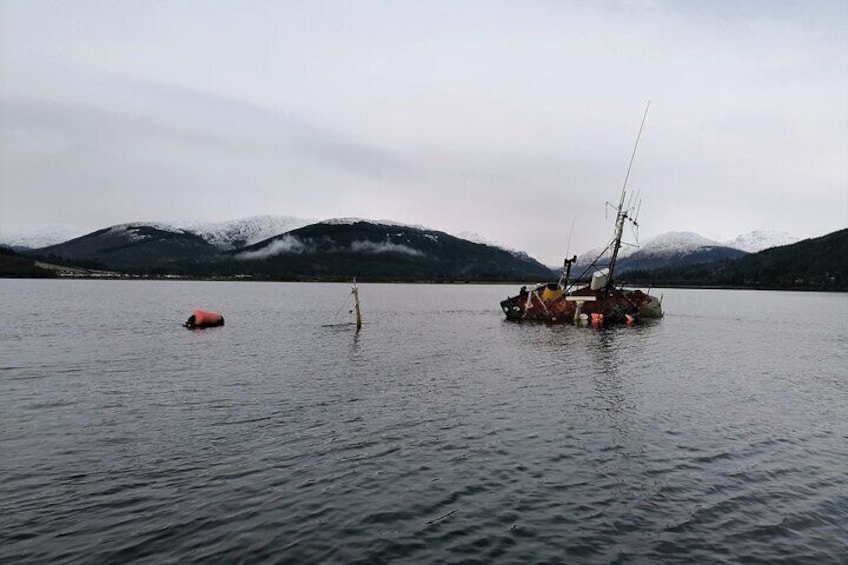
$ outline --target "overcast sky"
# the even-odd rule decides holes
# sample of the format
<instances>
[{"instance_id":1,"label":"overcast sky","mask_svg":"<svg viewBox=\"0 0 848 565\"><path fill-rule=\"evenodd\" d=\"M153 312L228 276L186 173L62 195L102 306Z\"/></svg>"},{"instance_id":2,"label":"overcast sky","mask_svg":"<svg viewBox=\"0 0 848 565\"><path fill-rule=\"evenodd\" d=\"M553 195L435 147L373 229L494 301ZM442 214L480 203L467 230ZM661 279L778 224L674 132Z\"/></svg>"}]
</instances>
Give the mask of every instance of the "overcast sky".
<instances>
[{"instance_id":1,"label":"overcast sky","mask_svg":"<svg viewBox=\"0 0 848 565\"><path fill-rule=\"evenodd\" d=\"M418 224L454 233L471 231L555 265L562 261L573 222L572 253L605 243L613 231L603 203L617 201L645 104L652 102L628 188L641 194L641 240L669 231L694 231L721 241L755 229L786 231L805 238L848 227L848 2L837 1L408 1L404 2L244 1L1 1L0 10L0 227L61 224L87 231L129 221L180 219L214 221L264 214L317 218L362 217Z\"/></svg>"}]
</instances>

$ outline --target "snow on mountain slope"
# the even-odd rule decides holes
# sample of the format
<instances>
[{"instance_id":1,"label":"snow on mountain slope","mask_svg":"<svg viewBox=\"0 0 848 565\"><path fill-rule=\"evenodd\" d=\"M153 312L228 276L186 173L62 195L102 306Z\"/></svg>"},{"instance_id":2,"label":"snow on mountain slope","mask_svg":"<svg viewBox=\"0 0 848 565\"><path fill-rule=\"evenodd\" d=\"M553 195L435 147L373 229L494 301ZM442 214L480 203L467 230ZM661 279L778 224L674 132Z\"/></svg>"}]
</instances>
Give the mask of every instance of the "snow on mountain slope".
<instances>
[{"instance_id":1,"label":"snow on mountain slope","mask_svg":"<svg viewBox=\"0 0 848 565\"><path fill-rule=\"evenodd\" d=\"M29 226L18 225L0 226L0 244L19 249L24 248L33 249L57 244L80 236L87 232L74 227L63 225Z\"/></svg>"},{"instance_id":2,"label":"snow on mountain slope","mask_svg":"<svg viewBox=\"0 0 848 565\"><path fill-rule=\"evenodd\" d=\"M451 234L459 238L464 239L476 243L497 247L506 248L499 243L494 241L479 234L475 232L464 231L455 234Z\"/></svg>"},{"instance_id":3,"label":"snow on mountain slope","mask_svg":"<svg viewBox=\"0 0 848 565\"><path fill-rule=\"evenodd\" d=\"M146 228L152 228L163 232L180 233L186 233L189 231L177 227L171 224L159 222L130 222L132 223L121 224L110 226L108 229L112 235L121 236L131 241L142 241L151 237Z\"/></svg>"},{"instance_id":4,"label":"snow on mountain slope","mask_svg":"<svg viewBox=\"0 0 848 565\"><path fill-rule=\"evenodd\" d=\"M603 254L605 255L598 263L599 268L606 265L609 261L612 250L612 246L606 247L596 247L588 250L581 253L577 253L577 261L573 268L573 270L579 273L586 269L589 265ZM619 259L624 259L641 249L637 246L623 241L618 255ZM556 266L561 270L563 266Z\"/></svg>"},{"instance_id":5,"label":"snow on mountain slope","mask_svg":"<svg viewBox=\"0 0 848 565\"><path fill-rule=\"evenodd\" d=\"M223 250L229 250L250 245L295 229L314 223L315 220L285 216L261 215L225 221L208 223L188 222L178 222L174 224L185 230L198 235L210 243Z\"/></svg>"},{"instance_id":6,"label":"snow on mountain slope","mask_svg":"<svg viewBox=\"0 0 848 565\"><path fill-rule=\"evenodd\" d=\"M334 225L351 225L360 222L364 222L374 225L404 227L429 232L442 231L437 230L421 225L406 224L390 220L374 220L362 218L334 218L319 222L323 224ZM452 233L444 232L454 237L500 249L508 252L514 256L520 258L529 257L526 252L513 249L473 232L464 231L459 233Z\"/></svg>"},{"instance_id":7,"label":"snow on mountain slope","mask_svg":"<svg viewBox=\"0 0 848 565\"><path fill-rule=\"evenodd\" d=\"M519 258L528 258L530 257L526 252L509 247L501 243L480 235L475 232L463 231L452 235L461 239L488 246L504 250L508 252L512 255Z\"/></svg>"},{"instance_id":8,"label":"snow on mountain slope","mask_svg":"<svg viewBox=\"0 0 848 565\"><path fill-rule=\"evenodd\" d=\"M639 247L623 243L618 256L620 260L638 252L642 254L670 254L686 252L703 247L725 246L722 243L712 240L693 232L667 232L649 240ZM605 248L599 247L584 252L579 259L590 261L602 253Z\"/></svg>"},{"instance_id":9,"label":"snow on mountain slope","mask_svg":"<svg viewBox=\"0 0 848 565\"><path fill-rule=\"evenodd\" d=\"M596 247L578 254L578 264L581 264L585 262L590 262L600 255L606 250L608 255L611 253L612 247L607 248L605 247ZM623 258L629 256L639 249L638 247L626 244L623 241L619 254L619 258Z\"/></svg>"},{"instance_id":10,"label":"snow on mountain slope","mask_svg":"<svg viewBox=\"0 0 848 565\"><path fill-rule=\"evenodd\" d=\"M640 247L629 245L623 245L619 253L619 273L632 269L651 269L692 262L707 262L742 255L741 250L733 249L717 241L712 240L693 232L667 232L649 240ZM588 267L602 252L604 248L596 248L579 256L575 270L579 273ZM609 260L611 249L596 265L600 267L605 266Z\"/></svg>"},{"instance_id":11,"label":"snow on mountain slope","mask_svg":"<svg viewBox=\"0 0 848 565\"><path fill-rule=\"evenodd\" d=\"M409 228L425 231L437 231L421 225L413 225L385 219L375 220L363 218L349 217L344 217L340 218L334 218L323 220L317 223L332 225L351 225L362 222L374 225L391 226Z\"/></svg>"},{"instance_id":12,"label":"snow on mountain slope","mask_svg":"<svg viewBox=\"0 0 848 565\"><path fill-rule=\"evenodd\" d=\"M130 241L146 237L139 230L144 227L150 227L162 231L177 233L191 233L199 236L220 249L227 250L255 243L314 222L314 220L284 216L263 215L218 222L175 221L171 222L147 221L139 221L109 226L112 235L124 236ZM12 226L0 228L0 244L16 248L26 248L35 249L65 242L88 233L78 229L64 226L27 227Z\"/></svg>"},{"instance_id":13,"label":"snow on mountain slope","mask_svg":"<svg viewBox=\"0 0 848 565\"><path fill-rule=\"evenodd\" d=\"M696 249L706 247L724 247L725 245L719 242L712 240L693 232L669 232L658 236L650 240L640 247L640 253L644 255L666 255L680 253L684 253Z\"/></svg>"},{"instance_id":14,"label":"snow on mountain slope","mask_svg":"<svg viewBox=\"0 0 848 565\"><path fill-rule=\"evenodd\" d=\"M782 232L761 230L754 231L740 235L734 239L724 243L723 245L751 253L755 253L769 248L788 245L799 242L801 239L786 232Z\"/></svg>"},{"instance_id":15,"label":"snow on mountain slope","mask_svg":"<svg viewBox=\"0 0 848 565\"><path fill-rule=\"evenodd\" d=\"M551 275L550 271L535 260L515 256L507 251L493 246L476 244L441 231L424 229L395 222L343 218L314 223L244 248L221 255L244 261L251 272L291 276L375 277L385 280L442 280L459 277L468 280L482 279L543 280Z\"/></svg>"}]
</instances>

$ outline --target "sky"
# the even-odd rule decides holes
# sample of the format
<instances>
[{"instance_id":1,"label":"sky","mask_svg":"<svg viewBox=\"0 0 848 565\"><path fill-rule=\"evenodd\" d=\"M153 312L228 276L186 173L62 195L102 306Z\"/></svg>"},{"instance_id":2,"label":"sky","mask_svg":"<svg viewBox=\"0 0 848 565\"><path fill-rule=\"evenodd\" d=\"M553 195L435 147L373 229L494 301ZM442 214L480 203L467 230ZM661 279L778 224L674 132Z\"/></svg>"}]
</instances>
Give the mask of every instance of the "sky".
<instances>
[{"instance_id":1,"label":"sky","mask_svg":"<svg viewBox=\"0 0 848 565\"><path fill-rule=\"evenodd\" d=\"M722 242L755 229L787 232L799 237L813 237L848 227L848 3L841 1L497 1L147 1L0 1L0 230L62 225L84 232L131 221L218 221L264 214L313 218L356 217L391 220L456 233L473 233L556 266L565 255L606 244L614 224L605 202L617 203L645 108L650 107L627 186L640 206L638 240L673 231L693 231Z\"/></svg>"}]
</instances>

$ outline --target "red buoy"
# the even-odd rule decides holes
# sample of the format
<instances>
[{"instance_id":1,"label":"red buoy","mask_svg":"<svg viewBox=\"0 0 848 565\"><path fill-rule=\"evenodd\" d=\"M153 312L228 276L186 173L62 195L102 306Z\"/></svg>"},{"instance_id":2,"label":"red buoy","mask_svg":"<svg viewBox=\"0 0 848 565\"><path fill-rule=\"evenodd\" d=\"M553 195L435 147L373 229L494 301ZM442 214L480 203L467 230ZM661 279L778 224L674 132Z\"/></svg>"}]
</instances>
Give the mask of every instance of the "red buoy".
<instances>
[{"instance_id":1,"label":"red buoy","mask_svg":"<svg viewBox=\"0 0 848 565\"><path fill-rule=\"evenodd\" d=\"M221 314L202 310L194 310L193 314L188 319L184 324L185 327L192 329L224 326L224 319Z\"/></svg>"}]
</instances>

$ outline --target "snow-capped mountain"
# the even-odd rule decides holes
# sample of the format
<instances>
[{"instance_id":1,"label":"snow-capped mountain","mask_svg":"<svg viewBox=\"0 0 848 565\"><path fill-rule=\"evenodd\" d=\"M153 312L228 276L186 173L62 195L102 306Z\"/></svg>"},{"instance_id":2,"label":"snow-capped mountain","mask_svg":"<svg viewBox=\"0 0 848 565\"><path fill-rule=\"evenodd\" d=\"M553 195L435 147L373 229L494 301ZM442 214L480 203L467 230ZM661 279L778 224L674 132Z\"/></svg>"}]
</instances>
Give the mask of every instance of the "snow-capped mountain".
<instances>
[{"instance_id":1,"label":"snow-capped mountain","mask_svg":"<svg viewBox=\"0 0 848 565\"><path fill-rule=\"evenodd\" d=\"M314 223L315 220L284 216L263 215L218 222L205 223L189 222L175 222L174 225L184 230L195 234L222 250L230 250L251 245L289 231Z\"/></svg>"},{"instance_id":2,"label":"snow-capped mountain","mask_svg":"<svg viewBox=\"0 0 848 565\"><path fill-rule=\"evenodd\" d=\"M495 241L485 237L475 232L465 231L453 234L454 235L460 238L477 243L488 245L495 247L505 248L503 245Z\"/></svg>"},{"instance_id":3,"label":"snow-capped mountain","mask_svg":"<svg viewBox=\"0 0 848 565\"><path fill-rule=\"evenodd\" d=\"M333 218L322 220L319 222L314 222L326 225L353 225L361 223L383 226L388 226L408 228L427 231L431 229L424 226L407 224L391 220L384 219L376 220L354 217L341 217L339 218Z\"/></svg>"},{"instance_id":4,"label":"snow-capped mountain","mask_svg":"<svg viewBox=\"0 0 848 565\"><path fill-rule=\"evenodd\" d=\"M545 279L551 275L545 267L527 256L518 256L505 250L460 239L443 232L387 221L338 219L315 223L293 218L263 217L210 225L181 223L137 222L112 226L58 244L37 249L35 253L72 262L76 266L123 272L184 275L189 276L227 276L242 275L299 280L306 279L365 277L382 280L488 280ZM296 229L286 229L296 223L308 223ZM241 245L240 241L260 240L253 244Z\"/></svg>"},{"instance_id":5,"label":"snow-capped mountain","mask_svg":"<svg viewBox=\"0 0 848 565\"><path fill-rule=\"evenodd\" d=\"M37 253L66 259L88 267L135 272L145 272L151 269L161 269L180 268L187 272L195 265L212 261L218 256L219 250L198 235L168 224L156 223L129 223L112 226L57 244L36 249Z\"/></svg>"},{"instance_id":6,"label":"snow-capped mountain","mask_svg":"<svg viewBox=\"0 0 848 565\"><path fill-rule=\"evenodd\" d=\"M636 269L654 269L677 265L704 263L726 259L734 259L746 254L746 252L726 245L693 232L668 232L649 240L640 247L623 245L619 253L617 267L619 274ZM574 271L580 274L604 249L599 248L587 252L580 256ZM605 258L598 262L599 267L605 266L609 260L609 253Z\"/></svg>"},{"instance_id":7,"label":"snow-capped mountain","mask_svg":"<svg viewBox=\"0 0 848 565\"><path fill-rule=\"evenodd\" d=\"M524 259L530 259L531 257L527 252L515 249L507 246L501 243L486 237L482 236L475 232L465 231L450 235L466 240L471 242L496 248L507 252L517 258ZM555 266L552 270L556 270Z\"/></svg>"},{"instance_id":8,"label":"snow-capped mountain","mask_svg":"<svg viewBox=\"0 0 848 565\"><path fill-rule=\"evenodd\" d=\"M375 220L350 217L352 218L335 218L322 221L319 223L329 225L351 225L362 222L375 225L400 227L429 232L439 231L422 225L405 224L391 220ZM526 252L512 249L500 243L482 236L474 232L464 231L457 233L449 233L448 235L474 243L490 246L507 252L518 258L530 258Z\"/></svg>"},{"instance_id":9,"label":"snow-capped mountain","mask_svg":"<svg viewBox=\"0 0 848 565\"><path fill-rule=\"evenodd\" d=\"M116 237L122 237L130 241L142 241L150 238L150 233L148 233L148 228L162 232L167 232L177 234L191 233L190 231L180 228L168 223L158 222L130 222L132 223L118 224L99 231L104 231Z\"/></svg>"},{"instance_id":10,"label":"snow-capped mountain","mask_svg":"<svg viewBox=\"0 0 848 565\"><path fill-rule=\"evenodd\" d=\"M141 237L139 228L147 227L164 232L196 234L219 249L228 250L250 245L300 227L314 223L315 220L285 216L262 215L218 222L168 221L138 221L110 226L111 235L118 237L125 236L129 239ZM63 243L81 236L89 232L68 226L56 225L39 227L25 226L12 226L0 228L0 244L21 250L42 248Z\"/></svg>"},{"instance_id":11,"label":"snow-capped mountain","mask_svg":"<svg viewBox=\"0 0 848 565\"><path fill-rule=\"evenodd\" d=\"M801 239L786 232L757 230L737 236L735 239L725 242L723 245L751 253L759 252L765 249L797 243Z\"/></svg>"},{"instance_id":12,"label":"snow-capped mountain","mask_svg":"<svg viewBox=\"0 0 848 565\"><path fill-rule=\"evenodd\" d=\"M696 249L706 247L722 247L726 245L717 241L709 239L699 234L692 232L667 232L656 237L648 241L638 250L644 254L649 254L654 255L665 254L684 253Z\"/></svg>"},{"instance_id":13,"label":"snow-capped mountain","mask_svg":"<svg viewBox=\"0 0 848 565\"><path fill-rule=\"evenodd\" d=\"M607 257L611 251L611 246L608 250L606 247L596 247L578 254L577 266L586 265L592 262L596 258L606 251ZM629 245L623 242L618 257L622 259L638 251L639 247L633 245Z\"/></svg>"},{"instance_id":14,"label":"snow-capped mountain","mask_svg":"<svg viewBox=\"0 0 848 565\"><path fill-rule=\"evenodd\" d=\"M598 267L603 267L608 263L612 249L612 247L603 246L605 247L596 247L577 254L577 263L573 266L572 271L579 275L585 269L594 261L603 254L602 258L598 263ZM619 260L623 260L638 251L641 247L623 241L618 256ZM557 268L560 272L563 266L558 266Z\"/></svg>"},{"instance_id":15,"label":"snow-capped mountain","mask_svg":"<svg viewBox=\"0 0 848 565\"><path fill-rule=\"evenodd\" d=\"M694 232L667 232L647 241L639 247L623 244L619 254L619 258L624 258L639 252L646 254L665 254L685 252L704 247L727 247L751 253L774 247L789 245L797 242L801 239L786 232L757 230L738 236L730 241L721 242L707 238ZM599 247L586 251L582 254L585 259L597 257L604 249Z\"/></svg>"},{"instance_id":16,"label":"snow-capped mountain","mask_svg":"<svg viewBox=\"0 0 848 565\"><path fill-rule=\"evenodd\" d=\"M84 235L85 231L74 227L63 225L49 225L45 226L0 226L0 244L16 249L33 249L56 244Z\"/></svg>"},{"instance_id":17,"label":"snow-capped mountain","mask_svg":"<svg viewBox=\"0 0 848 565\"><path fill-rule=\"evenodd\" d=\"M117 225L83 236L78 229L65 226L48 226L37 228L17 226L0 226L0 245L5 245L21 251L50 248L79 239L85 240L74 243L68 256L81 259L86 258L103 245L143 244L148 250L158 246L174 246L193 250L206 258L211 253L226 252L245 248L310 225L317 224L314 220L285 216L262 215L219 222L135 222ZM650 269L736 258L745 254L796 242L800 239L785 232L759 230L741 235L730 241L721 243L692 232L669 232L647 241L640 247L624 244L619 253L618 273L636 269ZM335 218L317 222L325 226L341 226L366 225L415 230L428 233L431 238L437 230L386 220L369 220L358 218ZM526 253L514 250L474 233L463 232L454 237L503 250L520 259L529 259ZM572 271L579 274L597 257L603 252L603 248L597 248L581 253ZM99 250L89 258L99 261L103 250ZM608 261L608 256L597 265L602 266ZM378 249L389 249L385 244ZM175 254L185 257L182 251Z\"/></svg>"},{"instance_id":18,"label":"snow-capped mountain","mask_svg":"<svg viewBox=\"0 0 848 565\"><path fill-rule=\"evenodd\" d=\"M380 280L544 280L551 277L551 271L530 257L517 255L497 247L478 244L440 231L402 224L394 221L338 218L312 224L222 255L234 259L238 269L246 269L258 276L311 279L329 276L338 278L365 277Z\"/></svg>"},{"instance_id":19,"label":"snow-capped mountain","mask_svg":"<svg viewBox=\"0 0 848 565\"><path fill-rule=\"evenodd\" d=\"M621 272L638 269L655 269L667 267L711 262L728 259L736 259L746 254L746 252L725 245L692 232L668 232L652 239L636 251L620 262Z\"/></svg>"}]
</instances>

